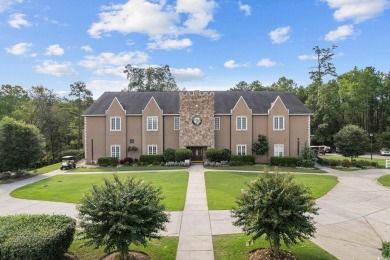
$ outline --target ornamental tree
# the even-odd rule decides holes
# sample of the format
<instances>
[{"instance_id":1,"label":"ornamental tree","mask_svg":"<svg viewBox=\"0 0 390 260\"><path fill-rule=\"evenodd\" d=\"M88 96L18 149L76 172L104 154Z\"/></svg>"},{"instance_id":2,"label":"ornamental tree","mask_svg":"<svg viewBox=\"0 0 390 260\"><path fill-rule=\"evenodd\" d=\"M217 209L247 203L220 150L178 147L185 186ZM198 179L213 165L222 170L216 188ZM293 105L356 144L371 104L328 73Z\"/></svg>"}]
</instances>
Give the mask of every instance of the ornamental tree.
<instances>
[{"instance_id":1,"label":"ornamental tree","mask_svg":"<svg viewBox=\"0 0 390 260\"><path fill-rule=\"evenodd\" d=\"M275 257L279 257L282 240L286 246L297 243L314 235L315 229L312 214L317 214L318 209L315 205L315 201L308 188L302 185L296 184L293 180L293 175L283 174L271 174L266 172L257 179L247 184L247 188L243 190L237 200L237 205L232 211L232 216L238 219L233 224L242 228L246 235L250 236L250 243L264 235L270 246L272 252Z\"/></svg>"},{"instance_id":2,"label":"ornamental tree","mask_svg":"<svg viewBox=\"0 0 390 260\"><path fill-rule=\"evenodd\" d=\"M307 167L314 167L317 160L315 152L312 150L306 142L298 157L299 163L300 166Z\"/></svg>"},{"instance_id":3,"label":"ornamental tree","mask_svg":"<svg viewBox=\"0 0 390 260\"><path fill-rule=\"evenodd\" d=\"M267 140L266 136L262 135L258 135L258 142L253 143L252 146L252 151L255 152L256 155L263 155L267 153L269 149L268 141Z\"/></svg>"},{"instance_id":4,"label":"ornamental tree","mask_svg":"<svg viewBox=\"0 0 390 260\"><path fill-rule=\"evenodd\" d=\"M340 130L335 136L335 144L339 149L341 154L346 157L351 157L351 159L360 155L364 154L367 149L369 144L369 140L367 135L365 131L361 128L355 125L347 125Z\"/></svg>"},{"instance_id":5,"label":"ornamental tree","mask_svg":"<svg viewBox=\"0 0 390 260\"><path fill-rule=\"evenodd\" d=\"M118 176L114 175L114 181L105 180L104 185L100 187L93 185L93 189L91 194L84 194L78 207L79 214L81 220L80 225L83 230L82 238L87 240L86 245L105 246L104 251L107 253L115 249L120 252L121 259L128 259L128 249L131 244L137 245L141 244L146 246L147 240L154 238L160 238L157 234L159 230L165 230L165 223L168 222L168 215L164 212L165 206L161 204L161 188L156 189L142 180L128 179L124 182L120 181Z\"/></svg>"}]
</instances>

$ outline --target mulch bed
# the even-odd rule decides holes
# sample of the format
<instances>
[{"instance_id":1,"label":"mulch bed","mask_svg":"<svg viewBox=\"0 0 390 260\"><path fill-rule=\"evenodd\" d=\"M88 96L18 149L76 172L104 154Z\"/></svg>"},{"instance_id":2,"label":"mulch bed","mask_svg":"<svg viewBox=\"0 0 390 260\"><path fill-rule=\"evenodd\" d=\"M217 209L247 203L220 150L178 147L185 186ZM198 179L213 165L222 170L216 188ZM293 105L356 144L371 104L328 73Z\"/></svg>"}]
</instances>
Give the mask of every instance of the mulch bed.
<instances>
[{"instance_id":1,"label":"mulch bed","mask_svg":"<svg viewBox=\"0 0 390 260\"><path fill-rule=\"evenodd\" d=\"M272 254L272 252L270 248L262 248L264 249L259 249L250 253L250 260L292 260L296 260L295 256L291 253L286 251L281 250L280 252L280 256L279 258L275 258Z\"/></svg>"},{"instance_id":2,"label":"mulch bed","mask_svg":"<svg viewBox=\"0 0 390 260\"><path fill-rule=\"evenodd\" d=\"M129 259L136 260L150 260L150 257L144 253L135 251L129 251L128 253ZM115 260L120 259L119 257L120 253L118 252L114 252L102 258L102 260Z\"/></svg>"}]
</instances>

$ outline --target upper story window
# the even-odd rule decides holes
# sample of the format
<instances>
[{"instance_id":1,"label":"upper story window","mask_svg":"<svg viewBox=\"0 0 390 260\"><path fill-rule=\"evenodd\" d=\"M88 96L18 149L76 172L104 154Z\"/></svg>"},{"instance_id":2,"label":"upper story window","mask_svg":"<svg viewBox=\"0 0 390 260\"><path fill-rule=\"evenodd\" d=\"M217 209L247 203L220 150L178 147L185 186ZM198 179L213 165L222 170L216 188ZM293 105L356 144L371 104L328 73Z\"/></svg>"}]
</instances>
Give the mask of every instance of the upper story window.
<instances>
[{"instance_id":1,"label":"upper story window","mask_svg":"<svg viewBox=\"0 0 390 260\"><path fill-rule=\"evenodd\" d=\"M174 117L174 130L180 130L180 117Z\"/></svg>"},{"instance_id":2,"label":"upper story window","mask_svg":"<svg viewBox=\"0 0 390 260\"><path fill-rule=\"evenodd\" d=\"M273 121L273 130L284 130L284 116L274 116L273 119L274 123Z\"/></svg>"},{"instance_id":3,"label":"upper story window","mask_svg":"<svg viewBox=\"0 0 390 260\"><path fill-rule=\"evenodd\" d=\"M215 116L214 121L215 130L220 130L220 117L216 117Z\"/></svg>"},{"instance_id":4,"label":"upper story window","mask_svg":"<svg viewBox=\"0 0 390 260\"><path fill-rule=\"evenodd\" d=\"M157 153L157 145L148 145L148 155L156 155Z\"/></svg>"},{"instance_id":5,"label":"upper story window","mask_svg":"<svg viewBox=\"0 0 390 260\"><path fill-rule=\"evenodd\" d=\"M237 155L246 155L247 153L247 145L243 144L238 144L237 147Z\"/></svg>"},{"instance_id":6,"label":"upper story window","mask_svg":"<svg viewBox=\"0 0 390 260\"><path fill-rule=\"evenodd\" d=\"M236 119L236 130L241 131L246 131L247 129L247 117L245 116L237 116Z\"/></svg>"},{"instance_id":7,"label":"upper story window","mask_svg":"<svg viewBox=\"0 0 390 260\"><path fill-rule=\"evenodd\" d=\"M158 131L158 117L156 116L148 116L147 119L147 131Z\"/></svg>"},{"instance_id":8,"label":"upper story window","mask_svg":"<svg viewBox=\"0 0 390 260\"><path fill-rule=\"evenodd\" d=\"M111 117L110 120L110 130L113 131L121 131L121 118L119 117Z\"/></svg>"},{"instance_id":9,"label":"upper story window","mask_svg":"<svg viewBox=\"0 0 390 260\"><path fill-rule=\"evenodd\" d=\"M120 145L111 145L111 157L114 157L119 158L120 156Z\"/></svg>"}]
</instances>

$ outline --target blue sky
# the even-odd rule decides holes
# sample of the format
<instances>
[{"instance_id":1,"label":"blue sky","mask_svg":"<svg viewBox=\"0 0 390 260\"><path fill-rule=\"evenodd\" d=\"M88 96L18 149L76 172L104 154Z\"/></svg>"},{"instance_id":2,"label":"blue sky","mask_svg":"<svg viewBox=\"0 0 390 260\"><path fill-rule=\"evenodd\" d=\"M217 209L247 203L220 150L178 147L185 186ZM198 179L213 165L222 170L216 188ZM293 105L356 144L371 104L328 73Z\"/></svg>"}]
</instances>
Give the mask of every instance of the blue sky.
<instances>
[{"instance_id":1,"label":"blue sky","mask_svg":"<svg viewBox=\"0 0 390 260\"><path fill-rule=\"evenodd\" d=\"M360 69L370 65L383 72L390 72L390 35L389 0L195 0L116 0L112 1L96 0L0 0L0 74L1 84L20 85L27 89L33 86L42 85L65 97L69 92L69 85L77 81L84 81L97 99L104 91L119 91L126 88L128 82L123 71L126 64L142 67L169 64L179 87L191 90L227 90L241 81L251 82L257 79L265 85L271 84L283 76L292 79L300 85L307 86L310 82L309 75L310 67L315 66L312 48L317 45L326 48L337 45L334 63L339 74L349 71L356 66Z\"/></svg>"}]
</instances>

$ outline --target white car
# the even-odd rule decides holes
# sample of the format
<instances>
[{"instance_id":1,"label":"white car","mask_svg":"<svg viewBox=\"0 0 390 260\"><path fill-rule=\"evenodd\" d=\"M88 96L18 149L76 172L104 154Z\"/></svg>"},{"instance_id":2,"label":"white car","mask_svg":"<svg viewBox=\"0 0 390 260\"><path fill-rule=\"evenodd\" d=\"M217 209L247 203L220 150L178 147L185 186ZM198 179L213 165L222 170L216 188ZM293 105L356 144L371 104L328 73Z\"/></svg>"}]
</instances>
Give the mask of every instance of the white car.
<instances>
[{"instance_id":1,"label":"white car","mask_svg":"<svg viewBox=\"0 0 390 260\"><path fill-rule=\"evenodd\" d=\"M388 148L383 148L380 150L380 154L383 156L386 155L390 155L390 149Z\"/></svg>"}]
</instances>

